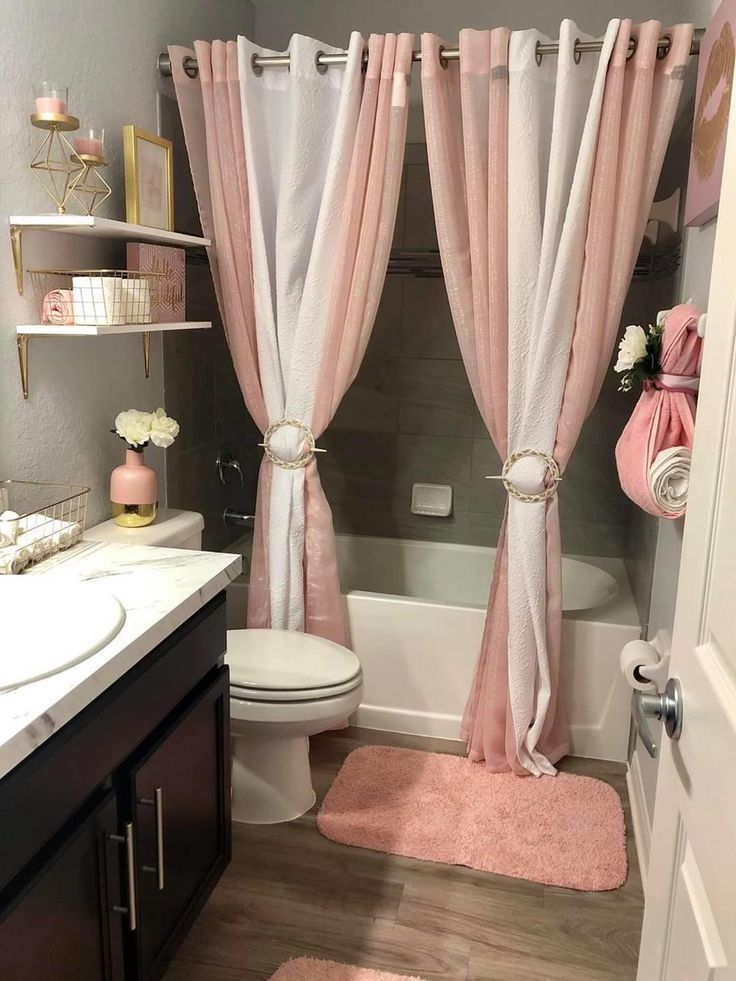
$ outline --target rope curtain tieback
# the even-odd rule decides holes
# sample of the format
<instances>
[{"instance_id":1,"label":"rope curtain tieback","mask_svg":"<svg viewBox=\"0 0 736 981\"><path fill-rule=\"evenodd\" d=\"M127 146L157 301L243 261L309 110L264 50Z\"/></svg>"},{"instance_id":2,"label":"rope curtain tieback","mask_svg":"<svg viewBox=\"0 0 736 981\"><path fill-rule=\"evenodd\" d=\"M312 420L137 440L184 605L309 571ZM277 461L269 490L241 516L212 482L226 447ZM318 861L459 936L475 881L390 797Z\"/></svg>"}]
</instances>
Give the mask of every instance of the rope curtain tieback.
<instances>
[{"instance_id":1,"label":"rope curtain tieback","mask_svg":"<svg viewBox=\"0 0 736 981\"><path fill-rule=\"evenodd\" d=\"M513 453L506 459L500 475L487 475L485 479L501 480L508 494L518 500L525 503L535 503L545 501L556 493L558 484L562 478L559 466L552 456L544 452L531 448L524 448ZM532 457L540 459L544 462L546 470L545 485L540 492L532 494L521 491L510 481L510 471L519 460L528 457Z\"/></svg>"},{"instance_id":2,"label":"rope curtain tieback","mask_svg":"<svg viewBox=\"0 0 736 981\"><path fill-rule=\"evenodd\" d=\"M281 418L270 424L264 434L264 442L257 444L264 449L264 453L271 463L286 470L295 470L306 467L314 457L315 453L323 453L327 450L316 447L314 434L307 424L299 420L291 418ZM278 456L271 447L271 439L278 430L288 427L293 428L301 431L307 444L306 451L297 460L287 460Z\"/></svg>"}]
</instances>

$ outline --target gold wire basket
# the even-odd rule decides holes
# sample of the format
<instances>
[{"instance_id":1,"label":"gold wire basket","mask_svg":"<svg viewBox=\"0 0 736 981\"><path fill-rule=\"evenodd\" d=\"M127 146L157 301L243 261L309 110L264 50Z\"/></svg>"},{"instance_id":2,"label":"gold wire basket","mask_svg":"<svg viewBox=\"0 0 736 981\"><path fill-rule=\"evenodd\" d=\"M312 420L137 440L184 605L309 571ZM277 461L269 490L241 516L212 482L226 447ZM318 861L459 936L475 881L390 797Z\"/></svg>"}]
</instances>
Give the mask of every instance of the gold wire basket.
<instances>
[{"instance_id":1,"label":"gold wire basket","mask_svg":"<svg viewBox=\"0 0 736 981\"><path fill-rule=\"evenodd\" d=\"M84 269L74 270L29 270L29 272L41 323L58 326L116 326L128 324L150 324L152 320L152 295L163 273L102 269Z\"/></svg>"},{"instance_id":2,"label":"gold wire basket","mask_svg":"<svg viewBox=\"0 0 736 981\"><path fill-rule=\"evenodd\" d=\"M85 528L87 502L90 488L77 486L10 480L1 480L0 485L0 575L20 573L30 566L56 553L67 549L81 541Z\"/></svg>"}]
</instances>

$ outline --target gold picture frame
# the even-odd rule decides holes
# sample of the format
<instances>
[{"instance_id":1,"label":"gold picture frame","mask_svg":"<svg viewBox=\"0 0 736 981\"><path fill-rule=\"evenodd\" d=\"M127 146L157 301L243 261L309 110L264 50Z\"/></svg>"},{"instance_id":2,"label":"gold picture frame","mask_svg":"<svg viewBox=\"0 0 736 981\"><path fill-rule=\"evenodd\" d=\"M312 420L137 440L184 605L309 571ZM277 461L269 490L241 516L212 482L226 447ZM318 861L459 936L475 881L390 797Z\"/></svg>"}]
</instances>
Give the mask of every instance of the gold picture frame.
<instances>
[{"instance_id":1,"label":"gold picture frame","mask_svg":"<svg viewBox=\"0 0 736 981\"><path fill-rule=\"evenodd\" d=\"M125 125L123 130L126 212L126 220L131 223L174 231L173 142L133 125Z\"/></svg>"}]
</instances>

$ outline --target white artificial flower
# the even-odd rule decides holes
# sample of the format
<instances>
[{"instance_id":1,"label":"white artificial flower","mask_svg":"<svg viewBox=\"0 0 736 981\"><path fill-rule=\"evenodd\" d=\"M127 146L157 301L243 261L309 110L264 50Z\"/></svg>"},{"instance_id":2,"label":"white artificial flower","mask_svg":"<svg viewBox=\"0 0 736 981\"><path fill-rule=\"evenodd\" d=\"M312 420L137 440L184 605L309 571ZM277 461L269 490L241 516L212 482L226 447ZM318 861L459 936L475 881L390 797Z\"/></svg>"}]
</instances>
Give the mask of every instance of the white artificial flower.
<instances>
[{"instance_id":1,"label":"white artificial flower","mask_svg":"<svg viewBox=\"0 0 736 981\"><path fill-rule=\"evenodd\" d=\"M150 430L150 437L152 442L158 447L167 448L173 443L180 430L178 422L174 419L167 416L163 408L159 408L151 415Z\"/></svg>"},{"instance_id":2,"label":"white artificial flower","mask_svg":"<svg viewBox=\"0 0 736 981\"><path fill-rule=\"evenodd\" d=\"M130 409L118 414L115 420L115 432L132 447L145 446L150 439L152 414L135 409Z\"/></svg>"},{"instance_id":3,"label":"white artificial flower","mask_svg":"<svg viewBox=\"0 0 736 981\"><path fill-rule=\"evenodd\" d=\"M644 358L647 352L647 334L640 325L630 325L626 327L624 335L619 345L618 359L614 367L615 372L625 372L631 370L635 364Z\"/></svg>"}]
</instances>

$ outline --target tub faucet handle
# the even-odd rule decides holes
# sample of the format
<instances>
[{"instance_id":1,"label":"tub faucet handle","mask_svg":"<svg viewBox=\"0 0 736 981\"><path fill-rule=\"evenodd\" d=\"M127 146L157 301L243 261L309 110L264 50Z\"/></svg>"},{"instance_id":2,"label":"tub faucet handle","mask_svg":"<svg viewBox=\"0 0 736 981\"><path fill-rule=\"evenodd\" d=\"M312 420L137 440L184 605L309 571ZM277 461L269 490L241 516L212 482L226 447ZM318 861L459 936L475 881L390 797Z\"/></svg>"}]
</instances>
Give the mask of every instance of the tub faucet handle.
<instances>
[{"instance_id":1,"label":"tub faucet handle","mask_svg":"<svg viewBox=\"0 0 736 981\"><path fill-rule=\"evenodd\" d=\"M231 470L237 473L239 477L240 485L243 486L244 482L243 474L240 462L235 458L229 450L222 449L219 453L216 460L216 467L220 484L226 486L226 470Z\"/></svg>"}]
</instances>

